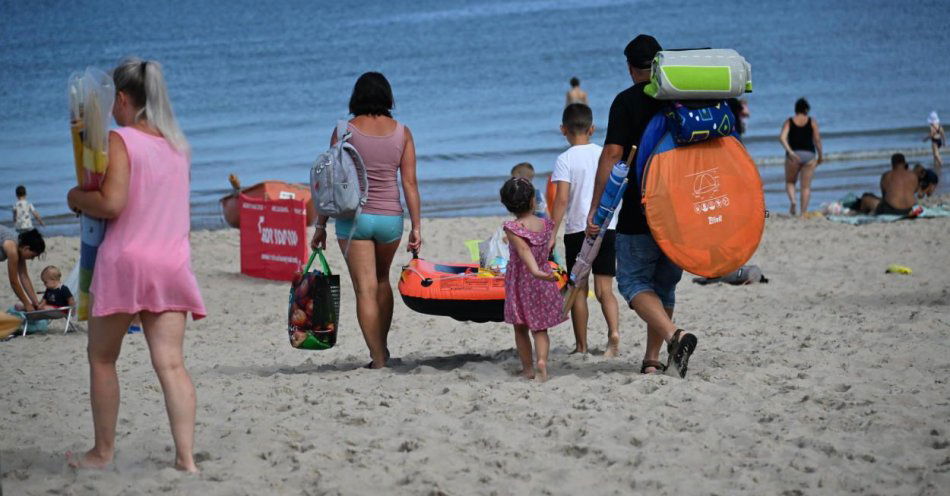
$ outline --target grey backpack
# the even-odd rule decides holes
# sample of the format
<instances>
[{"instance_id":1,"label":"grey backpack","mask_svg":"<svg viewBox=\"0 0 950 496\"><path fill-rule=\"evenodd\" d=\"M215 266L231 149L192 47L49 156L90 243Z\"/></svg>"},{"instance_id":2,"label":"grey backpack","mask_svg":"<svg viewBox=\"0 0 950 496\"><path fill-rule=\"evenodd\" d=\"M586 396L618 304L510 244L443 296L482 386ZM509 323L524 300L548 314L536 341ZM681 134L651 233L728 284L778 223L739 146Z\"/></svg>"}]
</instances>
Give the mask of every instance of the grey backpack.
<instances>
[{"instance_id":1,"label":"grey backpack","mask_svg":"<svg viewBox=\"0 0 950 496\"><path fill-rule=\"evenodd\" d=\"M360 212L367 199L368 193L368 183L365 166L359 152L348 142L351 135L345 120L339 120L336 129L337 142L326 151L318 156L311 169L310 182L314 207L318 214L336 218L352 218Z\"/></svg>"}]
</instances>

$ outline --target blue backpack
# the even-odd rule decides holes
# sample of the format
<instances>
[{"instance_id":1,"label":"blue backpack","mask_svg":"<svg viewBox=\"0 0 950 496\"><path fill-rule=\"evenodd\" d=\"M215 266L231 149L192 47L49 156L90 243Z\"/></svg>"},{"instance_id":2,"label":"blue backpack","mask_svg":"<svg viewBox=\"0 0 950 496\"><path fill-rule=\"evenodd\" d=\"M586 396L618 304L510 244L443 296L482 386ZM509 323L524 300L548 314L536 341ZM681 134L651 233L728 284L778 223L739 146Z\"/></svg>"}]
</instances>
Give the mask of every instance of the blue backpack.
<instances>
[{"instance_id":1,"label":"blue backpack","mask_svg":"<svg viewBox=\"0 0 950 496\"><path fill-rule=\"evenodd\" d=\"M664 113L670 124L670 130L677 145L682 145L696 143L715 138L733 135L736 128L736 119L726 101L713 102L673 101Z\"/></svg>"}]
</instances>

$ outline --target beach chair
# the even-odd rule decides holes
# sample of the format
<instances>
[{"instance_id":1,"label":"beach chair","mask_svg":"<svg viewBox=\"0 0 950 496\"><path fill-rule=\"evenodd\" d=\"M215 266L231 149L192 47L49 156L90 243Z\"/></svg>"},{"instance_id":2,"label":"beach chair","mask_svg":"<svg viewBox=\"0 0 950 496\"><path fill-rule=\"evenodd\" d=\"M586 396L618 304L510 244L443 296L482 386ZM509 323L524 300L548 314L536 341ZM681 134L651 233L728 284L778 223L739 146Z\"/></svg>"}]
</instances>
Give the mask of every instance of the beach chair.
<instances>
[{"instance_id":1,"label":"beach chair","mask_svg":"<svg viewBox=\"0 0 950 496\"><path fill-rule=\"evenodd\" d=\"M49 320L66 319L63 335L68 333L72 325L73 307L63 307L27 312L20 312L24 316L21 335L25 336L30 322L41 320Z\"/></svg>"}]
</instances>

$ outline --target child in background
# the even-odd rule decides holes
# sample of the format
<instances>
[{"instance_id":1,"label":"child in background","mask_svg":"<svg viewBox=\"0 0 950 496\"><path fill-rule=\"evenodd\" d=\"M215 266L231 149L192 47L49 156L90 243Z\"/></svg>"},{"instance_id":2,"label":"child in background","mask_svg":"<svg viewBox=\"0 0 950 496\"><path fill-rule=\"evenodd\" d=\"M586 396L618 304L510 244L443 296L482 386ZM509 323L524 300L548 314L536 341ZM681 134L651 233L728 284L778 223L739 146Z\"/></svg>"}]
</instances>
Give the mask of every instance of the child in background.
<instances>
[{"instance_id":1,"label":"child in background","mask_svg":"<svg viewBox=\"0 0 950 496\"><path fill-rule=\"evenodd\" d=\"M946 134L944 129L941 125L937 111L933 110L928 117L928 136L924 138L924 141L930 141L932 150L934 164L933 169L939 178L942 167L942 160L940 150L944 145L946 140Z\"/></svg>"},{"instance_id":2,"label":"child in background","mask_svg":"<svg viewBox=\"0 0 950 496\"><path fill-rule=\"evenodd\" d=\"M564 321L561 315L562 298L556 283L557 278L547 261L550 253L549 242L554 235L551 219L541 219L533 213L536 208L535 190L528 178L516 177L505 182L500 191L501 201L516 218L503 224L509 244L509 260L505 276L505 322L514 325L516 347L522 364L521 375L526 378L535 378L535 364L539 382L548 378L547 364L550 345L547 329ZM533 335L537 356L536 363L532 361L533 350L529 332Z\"/></svg>"},{"instance_id":3,"label":"child in background","mask_svg":"<svg viewBox=\"0 0 950 496\"><path fill-rule=\"evenodd\" d=\"M523 177L533 184L535 173L533 166L527 162L522 162L514 166L511 171L511 176L514 178ZM548 206L540 190L535 189L535 200L536 204L534 214L540 218L544 218L548 217L547 210Z\"/></svg>"},{"instance_id":4,"label":"child in background","mask_svg":"<svg viewBox=\"0 0 950 496\"><path fill-rule=\"evenodd\" d=\"M571 147L557 158L552 178L557 190L552 211L555 236L565 219L564 245L568 272L572 270L585 238L587 216L592 201L595 178L602 147L589 142L594 130L591 108L586 105L574 102L563 110L561 131ZM605 357L616 357L619 353L619 313L617 301L613 292L613 280L616 273L616 259L614 245L617 216L614 216L605 235L599 251L592 264L595 294L599 302L608 327L608 342ZM576 281L582 297L575 298L571 313L576 345L574 353L587 353L587 326L588 320L587 289L588 281ZM551 247L555 243L552 236Z\"/></svg>"},{"instance_id":5,"label":"child in background","mask_svg":"<svg viewBox=\"0 0 950 496\"><path fill-rule=\"evenodd\" d=\"M41 279L47 290L43 293L43 301L41 305L41 309L57 308L64 307L71 307L75 305L75 300L69 288L63 285L61 281L62 273L56 266L51 265L44 268L41 273Z\"/></svg>"},{"instance_id":6,"label":"child in background","mask_svg":"<svg viewBox=\"0 0 950 496\"><path fill-rule=\"evenodd\" d=\"M15 190L17 200L13 208L13 219L15 224L15 228L18 233L22 233L33 229L33 216L37 221L41 226L45 226L44 222L32 204L27 201L27 195L26 188L22 185L18 185Z\"/></svg>"}]
</instances>

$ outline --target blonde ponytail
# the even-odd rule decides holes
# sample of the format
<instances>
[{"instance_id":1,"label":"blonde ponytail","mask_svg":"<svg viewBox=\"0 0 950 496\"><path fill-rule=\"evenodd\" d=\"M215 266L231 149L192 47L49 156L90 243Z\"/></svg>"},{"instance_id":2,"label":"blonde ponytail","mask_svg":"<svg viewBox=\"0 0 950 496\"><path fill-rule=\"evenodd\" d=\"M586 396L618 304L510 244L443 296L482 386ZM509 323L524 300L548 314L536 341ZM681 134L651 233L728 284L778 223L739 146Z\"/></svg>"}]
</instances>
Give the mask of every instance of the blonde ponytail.
<instances>
[{"instance_id":1,"label":"blonde ponytail","mask_svg":"<svg viewBox=\"0 0 950 496\"><path fill-rule=\"evenodd\" d=\"M161 66L157 61L146 61L136 58L126 58L113 70L113 78L117 92L122 91L127 93L131 97L133 102L139 109L136 115L137 121L144 114L150 125L157 129L172 146L183 153L189 153L189 145L175 118L168 94Z\"/></svg>"}]
</instances>

